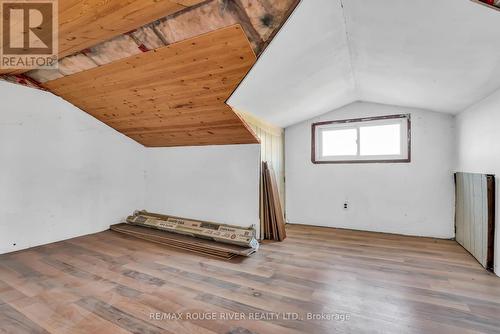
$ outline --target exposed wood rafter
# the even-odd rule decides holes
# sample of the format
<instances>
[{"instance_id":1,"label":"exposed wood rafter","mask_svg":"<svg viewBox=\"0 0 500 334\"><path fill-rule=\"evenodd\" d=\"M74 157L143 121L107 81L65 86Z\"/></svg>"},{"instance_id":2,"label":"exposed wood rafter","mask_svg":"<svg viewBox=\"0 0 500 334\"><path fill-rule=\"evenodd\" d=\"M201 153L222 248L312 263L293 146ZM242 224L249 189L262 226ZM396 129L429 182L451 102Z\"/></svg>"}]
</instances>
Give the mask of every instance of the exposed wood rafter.
<instances>
[{"instance_id":1,"label":"exposed wood rafter","mask_svg":"<svg viewBox=\"0 0 500 334\"><path fill-rule=\"evenodd\" d=\"M104 1L94 0L87 1L77 0L65 0L58 3L59 13L59 58L63 58L111 39L127 32L141 27L149 23L202 2L205 0L182 1L178 0L108 0ZM0 70L0 74L17 74L25 72L24 70Z\"/></svg>"}]
</instances>

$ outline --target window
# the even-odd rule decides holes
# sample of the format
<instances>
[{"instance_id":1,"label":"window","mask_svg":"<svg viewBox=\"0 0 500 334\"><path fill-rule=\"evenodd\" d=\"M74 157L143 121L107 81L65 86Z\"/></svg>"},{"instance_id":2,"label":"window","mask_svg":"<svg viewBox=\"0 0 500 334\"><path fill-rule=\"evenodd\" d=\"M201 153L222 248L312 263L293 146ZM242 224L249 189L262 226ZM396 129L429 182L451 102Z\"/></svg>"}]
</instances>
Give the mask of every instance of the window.
<instances>
[{"instance_id":1,"label":"window","mask_svg":"<svg viewBox=\"0 0 500 334\"><path fill-rule=\"evenodd\" d=\"M411 129L410 114L356 119L321 122L312 124L312 163L363 163L386 162L411 162Z\"/></svg>"}]
</instances>

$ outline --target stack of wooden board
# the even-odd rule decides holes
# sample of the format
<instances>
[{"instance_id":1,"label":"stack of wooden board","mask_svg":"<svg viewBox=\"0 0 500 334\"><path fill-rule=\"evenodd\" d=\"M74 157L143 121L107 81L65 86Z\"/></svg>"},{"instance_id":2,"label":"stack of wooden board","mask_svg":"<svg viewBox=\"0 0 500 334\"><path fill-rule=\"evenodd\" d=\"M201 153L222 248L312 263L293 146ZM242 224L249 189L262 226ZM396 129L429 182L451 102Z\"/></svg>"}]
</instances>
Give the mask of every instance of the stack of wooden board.
<instances>
[{"instance_id":1,"label":"stack of wooden board","mask_svg":"<svg viewBox=\"0 0 500 334\"><path fill-rule=\"evenodd\" d=\"M285 239L286 235L284 215L279 196L278 188L274 171L267 162L262 162L262 217L263 237L264 239L281 241Z\"/></svg>"},{"instance_id":2,"label":"stack of wooden board","mask_svg":"<svg viewBox=\"0 0 500 334\"><path fill-rule=\"evenodd\" d=\"M225 243L233 244L244 247L257 249L259 245L256 239L256 231L253 226L247 227L243 227L225 224L203 221L147 212L148 211L137 211L131 216L127 217L127 223L166 231L210 240Z\"/></svg>"},{"instance_id":3,"label":"stack of wooden board","mask_svg":"<svg viewBox=\"0 0 500 334\"><path fill-rule=\"evenodd\" d=\"M145 240L184 250L214 257L221 259L228 260L236 256L249 256L257 251L256 249L229 244L225 244L210 240L207 240L185 235L158 230L146 227L132 225L125 223L120 224L111 225L110 229L117 232Z\"/></svg>"}]
</instances>

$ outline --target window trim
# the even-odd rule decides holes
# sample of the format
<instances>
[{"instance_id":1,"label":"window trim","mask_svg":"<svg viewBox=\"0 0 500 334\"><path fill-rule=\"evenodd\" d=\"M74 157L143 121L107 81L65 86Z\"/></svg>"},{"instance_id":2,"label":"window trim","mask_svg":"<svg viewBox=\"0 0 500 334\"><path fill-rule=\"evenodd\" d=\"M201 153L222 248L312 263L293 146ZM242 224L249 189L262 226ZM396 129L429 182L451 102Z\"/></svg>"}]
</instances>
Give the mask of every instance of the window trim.
<instances>
[{"instance_id":1,"label":"window trim","mask_svg":"<svg viewBox=\"0 0 500 334\"><path fill-rule=\"evenodd\" d=\"M316 122L311 125L311 160L313 164L345 164L380 163L407 163L411 162L411 114L398 114L396 115L392 115L372 117L339 120ZM374 121L387 120L392 120L395 119L407 119L407 158L397 159L375 159L365 160L361 159L349 160L316 160L316 135L318 126L334 124L342 124Z\"/></svg>"}]
</instances>

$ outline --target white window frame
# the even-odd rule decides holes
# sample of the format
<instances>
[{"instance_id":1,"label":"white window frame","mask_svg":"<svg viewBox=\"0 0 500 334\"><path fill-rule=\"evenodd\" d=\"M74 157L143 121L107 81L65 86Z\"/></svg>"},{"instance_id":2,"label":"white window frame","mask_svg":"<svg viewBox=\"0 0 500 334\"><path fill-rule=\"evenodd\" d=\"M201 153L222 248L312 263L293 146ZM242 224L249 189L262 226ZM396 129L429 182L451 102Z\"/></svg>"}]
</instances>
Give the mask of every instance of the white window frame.
<instances>
[{"instance_id":1,"label":"white window frame","mask_svg":"<svg viewBox=\"0 0 500 334\"><path fill-rule=\"evenodd\" d=\"M411 162L411 118L410 114L402 114L400 115L393 115L376 117L352 119L328 121L324 122L320 122L312 124L312 132L311 159L314 164L330 163L400 163ZM401 153L397 155L360 155L360 128L370 126L390 125L392 124L401 124ZM322 132L334 129L357 129L357 154L348 156L323 156L322 141Z\"/></svg>"}]
</instances>

